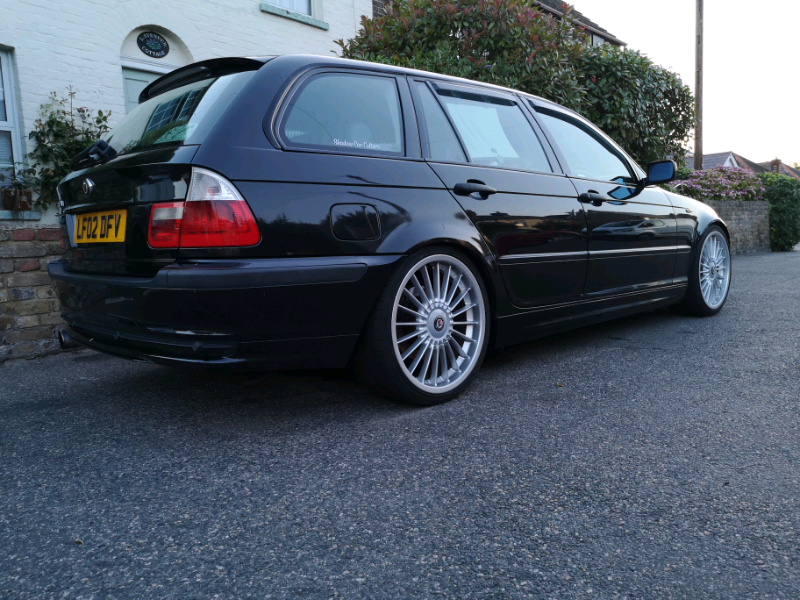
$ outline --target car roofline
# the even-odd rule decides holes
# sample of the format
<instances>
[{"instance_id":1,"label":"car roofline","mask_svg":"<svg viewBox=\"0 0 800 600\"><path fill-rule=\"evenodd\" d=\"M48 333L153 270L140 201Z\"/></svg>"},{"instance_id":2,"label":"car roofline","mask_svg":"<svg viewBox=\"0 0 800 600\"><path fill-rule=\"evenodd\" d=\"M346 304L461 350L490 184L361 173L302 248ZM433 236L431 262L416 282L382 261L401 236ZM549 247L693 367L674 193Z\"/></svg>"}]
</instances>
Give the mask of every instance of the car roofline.
<instances>
[{"instance_id":1,"label":"car roofline","mask_svg":"<svg viewBox=\"0 0 800 600\"><path fill-rule=\"evenodd\" d=\"M550 102L538 96L494 84L433 72L387 64L353 59L303 54L290 54L280 56L275 59L277 63L287 60L308 59L309 67L342 66L392 73L398 75L405 75L415 77L424 77L430 79L435 79L458 85L476 85L504 93L517 94L532 98L538 101Z\"/></svg>"}]
</instances>

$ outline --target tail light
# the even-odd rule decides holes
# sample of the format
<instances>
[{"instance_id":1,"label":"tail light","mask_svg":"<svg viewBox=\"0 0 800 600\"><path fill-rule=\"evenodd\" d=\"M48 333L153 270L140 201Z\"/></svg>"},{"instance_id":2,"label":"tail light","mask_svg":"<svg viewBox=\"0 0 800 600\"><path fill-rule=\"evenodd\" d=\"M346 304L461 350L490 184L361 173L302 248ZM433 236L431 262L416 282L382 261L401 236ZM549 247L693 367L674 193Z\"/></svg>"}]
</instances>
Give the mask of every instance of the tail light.
<instances>
[{"instance_id":1,"label":"tail light","mask_svg":"<svg viewBox=\"0 0 800 600\"><path fill-rule=\"evenodd\" d=\"M148 244L154 248L208 248L253 246L261 242L261 236L253 215L247 204L232 183L219 175L201 168L193 168L191 181L185 202L156 203L152 206L148 231Z\"/></svg>"}]
</instances>

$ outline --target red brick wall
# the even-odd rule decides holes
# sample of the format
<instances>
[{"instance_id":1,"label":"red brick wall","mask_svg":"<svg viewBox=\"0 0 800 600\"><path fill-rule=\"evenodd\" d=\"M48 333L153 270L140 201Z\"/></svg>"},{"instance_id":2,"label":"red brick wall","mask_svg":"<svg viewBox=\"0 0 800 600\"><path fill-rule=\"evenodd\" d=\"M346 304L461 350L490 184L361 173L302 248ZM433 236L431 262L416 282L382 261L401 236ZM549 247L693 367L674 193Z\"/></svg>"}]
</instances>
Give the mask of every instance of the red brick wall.
<instances>
[{"instance_id":1,"label":"red brick wall","mask_svg":"<svg viewBox=\"0 0 800 600\"><path fill-rule=\"evenodd\" d=\"M28 358L45 355L60 349L55 333L64 325L59 315L60 306L47 272L47 264L64 253L65 247L60 228L39 228L0 229L0 363L11 358Z\"/></svg>"}]
</instances>

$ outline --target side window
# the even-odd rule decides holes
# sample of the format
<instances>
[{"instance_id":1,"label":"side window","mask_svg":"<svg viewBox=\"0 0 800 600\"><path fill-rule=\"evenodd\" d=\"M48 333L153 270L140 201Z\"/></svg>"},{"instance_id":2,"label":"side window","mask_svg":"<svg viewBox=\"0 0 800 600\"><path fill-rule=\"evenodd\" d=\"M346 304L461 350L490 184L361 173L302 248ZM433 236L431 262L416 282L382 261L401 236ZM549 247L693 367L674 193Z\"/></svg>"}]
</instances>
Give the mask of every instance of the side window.
<instances>
[{"instance_id":1,"label":"side window","mask_svg":"<svg viewBox=\"0 0 800 600\"><path fill-rule=\"evenodd\" d=\"M18 133L14 102L14 96L11 92L10 55L0 49L0 175L6 179L0 181L0 187L9 185L14 173L14 164L22 160L23 152L18 146Z\"/></svg>"},{"instance_id":2,"label":"side window","mask_svg":"<svg viewBox=\"0 0 800 600\"><path fill-rule=\"evenodd\" d=\"M636 183L635 179L626 160L620 152L590 128L576 119L572 119L559 113L537 109L539 115L548 131L566 159L573 177L599 181L605 181L619 183Z\"/></svg>"},{"instance_id":3,"label":"side window","mask_svg":"<svg viewBox=\"0 0 800 600\"><path fill-rule=\"evenodd\" d=\"M420 118L427 134L429 158L434 161L451 162L468 162L456 135L433 94L424 82L414 82L421 102Z\"/></svg>"},{"instance_id":4,"label":"side window","mask_svg":"<svg viewBox=\"0 0 800 600\"><path fill-rule=\"evenodd\" d=\"M517 104L511 100L478 93L444 88L437 90L440 99L458 132L466 148L471 163L508 169L551 173L552 169L541 144L532 127Z\"/></svg>"},{"instance_id":5,"label":"side window","mask_svg":"<svg viewBox=\"0 0 800 600\"><path fill-rule=\"evenodd\" d=\"M339 151L345 154L403 155L404 149L400 100L395 79L388 77L338 73L326 73L310 77L292 97L280 127L279 133L288 146Z\"/></svg>"}]
</instances>

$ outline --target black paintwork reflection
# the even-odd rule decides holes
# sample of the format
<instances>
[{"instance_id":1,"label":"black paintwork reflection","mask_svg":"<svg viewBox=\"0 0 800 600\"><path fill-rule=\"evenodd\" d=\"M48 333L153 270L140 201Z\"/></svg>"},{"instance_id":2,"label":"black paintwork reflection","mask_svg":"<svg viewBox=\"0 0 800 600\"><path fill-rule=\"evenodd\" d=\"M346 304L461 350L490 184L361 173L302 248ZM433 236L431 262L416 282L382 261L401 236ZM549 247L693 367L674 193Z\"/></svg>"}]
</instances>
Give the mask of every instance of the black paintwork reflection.
<instances>
[{"instance_id":1,"label":"black paintwork reflection","mask_svg":"<svg viewBox=\"0 0 800 600\"><path fill-rule=\"evenodd\" d=\"M333 233L337 239L348 241L355 241L360 240L365 241L378 239L380 235L380 225L379 218L376 208L370 205L346 204L332 206L330 216Z\"/></svg>"},{"instance_id":2,"label":"black paintwork reflection","mask_svg":"<svg viewBox=\"0 0 800 600\"><path fill-rule=\"evenodd\" d=\"M615 199L602 202L599 206L584 204L586 208L588 246L590 257L584 294L618 293L634 290L647 285L660 285L671 282L675 265L676 223L674 211L665 193L657 188L644 188L633 186L621 186L612 182L607 183L573 179L578 194L591 193ZM616 199L626 196L627 200Z\"/></svg>"},{"instance_id":3,"label":"black paintwork reflection","mask_svg":"<svg viewBox=\"0 0 800 600\"><path fill-rule=\"evenodd\" d=\"M247 199L261 230L262 243L256 247L239 249L229 255L245 258L296 257L405 253L416 246L430 241L451 239L470 246L481 257L485 252L481 240L460 207L446 190L418 189L414 190L378 187L321 185L298 183L237 182L237 187ZM380 224L380 237L376 239L348 240L336 238L331 227L331 206L343 204L363 205L368 202L377 211ZM181 250L180 258L203 258L226 257L226 250ZM424 163L417 163L420 168L428 168Z\"/></svg>"},{"instance_id":4,"label":"black paintwork reflection","mask_svg":"<svg viewBox=\"0 0 800 600\"><path fill-rule=\"evenodd\" d=\"M561 255L586 252L585 219L582 205L576 199L574 189L565 177L529 173L482 167L433 164L433 168L451 190L458 183L471 179L480 181L499 191L485 200L472 197L456 197L479 232L498 257L506 288L515 305L525 307L580 298L586 271L586 255L565 257Z\"/></svg>"}]
</instances>

